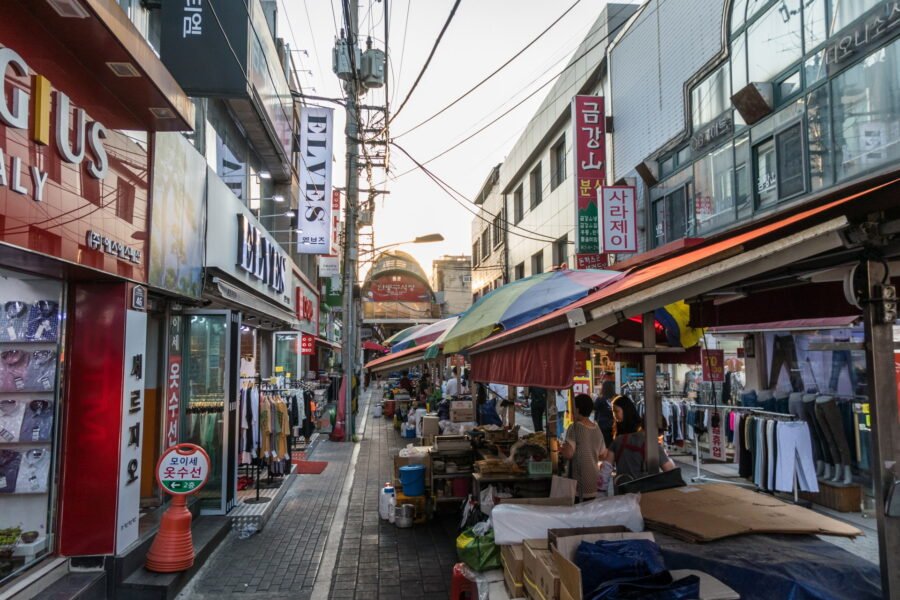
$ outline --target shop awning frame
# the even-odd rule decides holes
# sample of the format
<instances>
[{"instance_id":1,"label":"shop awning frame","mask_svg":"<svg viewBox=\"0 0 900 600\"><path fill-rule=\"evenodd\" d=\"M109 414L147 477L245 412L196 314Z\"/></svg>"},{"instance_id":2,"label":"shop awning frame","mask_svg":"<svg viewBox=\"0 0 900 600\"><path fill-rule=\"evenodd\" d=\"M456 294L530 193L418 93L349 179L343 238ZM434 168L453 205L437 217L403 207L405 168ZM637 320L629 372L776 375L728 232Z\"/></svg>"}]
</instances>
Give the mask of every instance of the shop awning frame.
<instances>
[{"instance_id":1,"label":"shop awning frame","mask_svg":"<svg viewBox=\"0 0 900 600\"><path fill-rule=\"evenodd\" d=\"M364 368L374 372L379 372L387 370L392 370L416 364L424 361L424 355L431 343L426 343L415 347L396 353L377 358L365 364Z\"/></svg>"},{"instance_id":2,"label":"shop awning frame","mask_svg":"<svg viewBox=\"0 0 900 600\"><path fill-rule=\"evenodd\" d=\"M850 315L852 316L785 320L762 323L758 323L743 325L729 325L717 326L706 328L709 334L736 334L770 332L809 331L828 329L841 329L849 327L862 319L862 315Z\"/></svg>"}]
</instances>

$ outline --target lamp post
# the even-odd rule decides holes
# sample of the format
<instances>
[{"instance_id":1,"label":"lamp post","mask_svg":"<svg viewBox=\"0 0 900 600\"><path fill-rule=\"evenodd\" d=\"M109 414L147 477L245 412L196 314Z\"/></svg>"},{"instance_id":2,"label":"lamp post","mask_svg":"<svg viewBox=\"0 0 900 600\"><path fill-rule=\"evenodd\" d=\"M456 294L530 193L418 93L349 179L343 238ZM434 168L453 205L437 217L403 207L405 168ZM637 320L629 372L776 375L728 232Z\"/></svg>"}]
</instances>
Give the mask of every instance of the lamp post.
<instances>
[{"instance_id":1,"label":"lamp post","mask_svg":"<svg viewBox=\"0 0 900 600\"><path fill-rule=\"evenodd\" d=\"M371 254L373 258L360 262L372 262L374 256L388 248L409 244L414 244L433 243L443 241L445 239L441 233L431 233L406 241L393 243L378 247L366 252L360 254L367 255Z\"/></svg>"}]
</instances>

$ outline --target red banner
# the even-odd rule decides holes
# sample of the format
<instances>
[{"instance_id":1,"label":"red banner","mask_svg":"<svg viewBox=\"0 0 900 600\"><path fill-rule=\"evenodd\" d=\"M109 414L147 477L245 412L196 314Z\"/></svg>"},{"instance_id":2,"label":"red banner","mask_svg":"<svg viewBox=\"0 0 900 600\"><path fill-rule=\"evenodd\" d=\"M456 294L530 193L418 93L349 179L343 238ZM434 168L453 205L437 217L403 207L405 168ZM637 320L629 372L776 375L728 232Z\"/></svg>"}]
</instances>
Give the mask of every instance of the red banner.
<instances>
[{"instance_id":1,"label":"red banner","mask_svg":"<svg viewBox=\"0 0 900 600\"><path fill-rule=\"evenodd\" d=\"M714 382L724 382L724 371L725 365L724 354L724 350L703 350L701 353L701 360L703 376L703 381Z\"/></svg>"},{"instance_id":2,"label":"red banner","mask_svg":"<svg viewBox=\"0 0 900 600\"><path fill-rule=\"evenodd\" d=\"M315 337L311 335L301 334L301 355L313 355L315 352Z\"/></svg>"},{"instance_id":3,"label":"red banner","mask_svg":"<svg viewBox=\"0 0 900 600\"><path fill-rule=\"evenodd\" d=\"M577 269L601 269L601 270L609 268L609 255L606 253L598 253L594 254L576 254L577 264Z\"/></svg>"},{"instance_id":4,"label":"red banner","mask_svg":"<svg viewBox=\"0 0 900 600\"><path fill-rule=\"evenodd\" d=\"M606 158L605 119L604 98L595 96L576 96L573 100L574 128L574 147L576 198L576 253L590 254L600 252L600 247L598 231L599 219L597 200L597 190L605 183L606 169Z\"/></svg>"},{"instance_id":5,"label":"red banner","mask_svg":"<svg viewBox=\"0 0 900 600\"><path fill-rule=\"evenodd\" d=\"M384 275L373 280L368 293L369 299L375 302L429 302L431 294L427 286L418 279L402 275Z\"/></svg>"}]
</instances>

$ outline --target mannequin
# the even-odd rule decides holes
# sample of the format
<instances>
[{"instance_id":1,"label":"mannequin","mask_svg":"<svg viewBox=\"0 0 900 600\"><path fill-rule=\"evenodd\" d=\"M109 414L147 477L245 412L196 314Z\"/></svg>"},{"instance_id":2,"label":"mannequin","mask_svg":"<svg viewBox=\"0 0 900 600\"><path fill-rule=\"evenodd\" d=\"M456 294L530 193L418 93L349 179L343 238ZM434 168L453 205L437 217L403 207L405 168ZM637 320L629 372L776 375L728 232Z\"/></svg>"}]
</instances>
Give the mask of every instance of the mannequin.
<instances>
[{"instance_id":1,"label":"mannequin","mask_svg":"<svg viewBox=\"0 0 900 600\"><path fill-rule=\"evenodd\" d=\"M816 463L816 471L817 477L823 480L827 480L832 478L834 474L831 466L832 462L829 448L824 442L823 434L818 421L815 410L816 402L816 394L807 393L802 395L802 402L803 420L809 424L811 437L813 442L813 452Z\"/></svg>"},{"instance_id":2,"label":"mannequin","mask_svg":"<svg viewBox=\"0 0 900 600\"><path fill-rule=\"evenodd\" d=\"M833 476L830 482L846 485L852 484L851 456L848 442L844 433L840 413L836 401L832 396L820 395L815 399L815 413L833 461Z\"/></svg>"}]
</instances>

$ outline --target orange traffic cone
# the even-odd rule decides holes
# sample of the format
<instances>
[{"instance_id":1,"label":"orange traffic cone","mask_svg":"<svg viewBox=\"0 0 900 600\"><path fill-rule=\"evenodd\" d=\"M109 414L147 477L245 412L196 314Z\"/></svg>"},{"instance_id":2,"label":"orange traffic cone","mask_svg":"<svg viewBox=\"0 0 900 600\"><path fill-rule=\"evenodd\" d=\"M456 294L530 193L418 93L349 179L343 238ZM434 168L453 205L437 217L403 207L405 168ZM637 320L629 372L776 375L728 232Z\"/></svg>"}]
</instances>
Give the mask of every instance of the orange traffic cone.
<instances>
[{"instance_id":1,"label":"orange traffic cone","mask_svg":"<svg viewBox=\"0 0 900 600\"><path fill-rule=\"evenodd\" d=\"M167 573L183 571L188 569L193 565L195 556L193 547L191 530L192 514L186 509L186 495L174 495L171 504L162 517L159 530L147 555L146 568L151 571L162 573Z\"/></svg>"}]
</instances>

